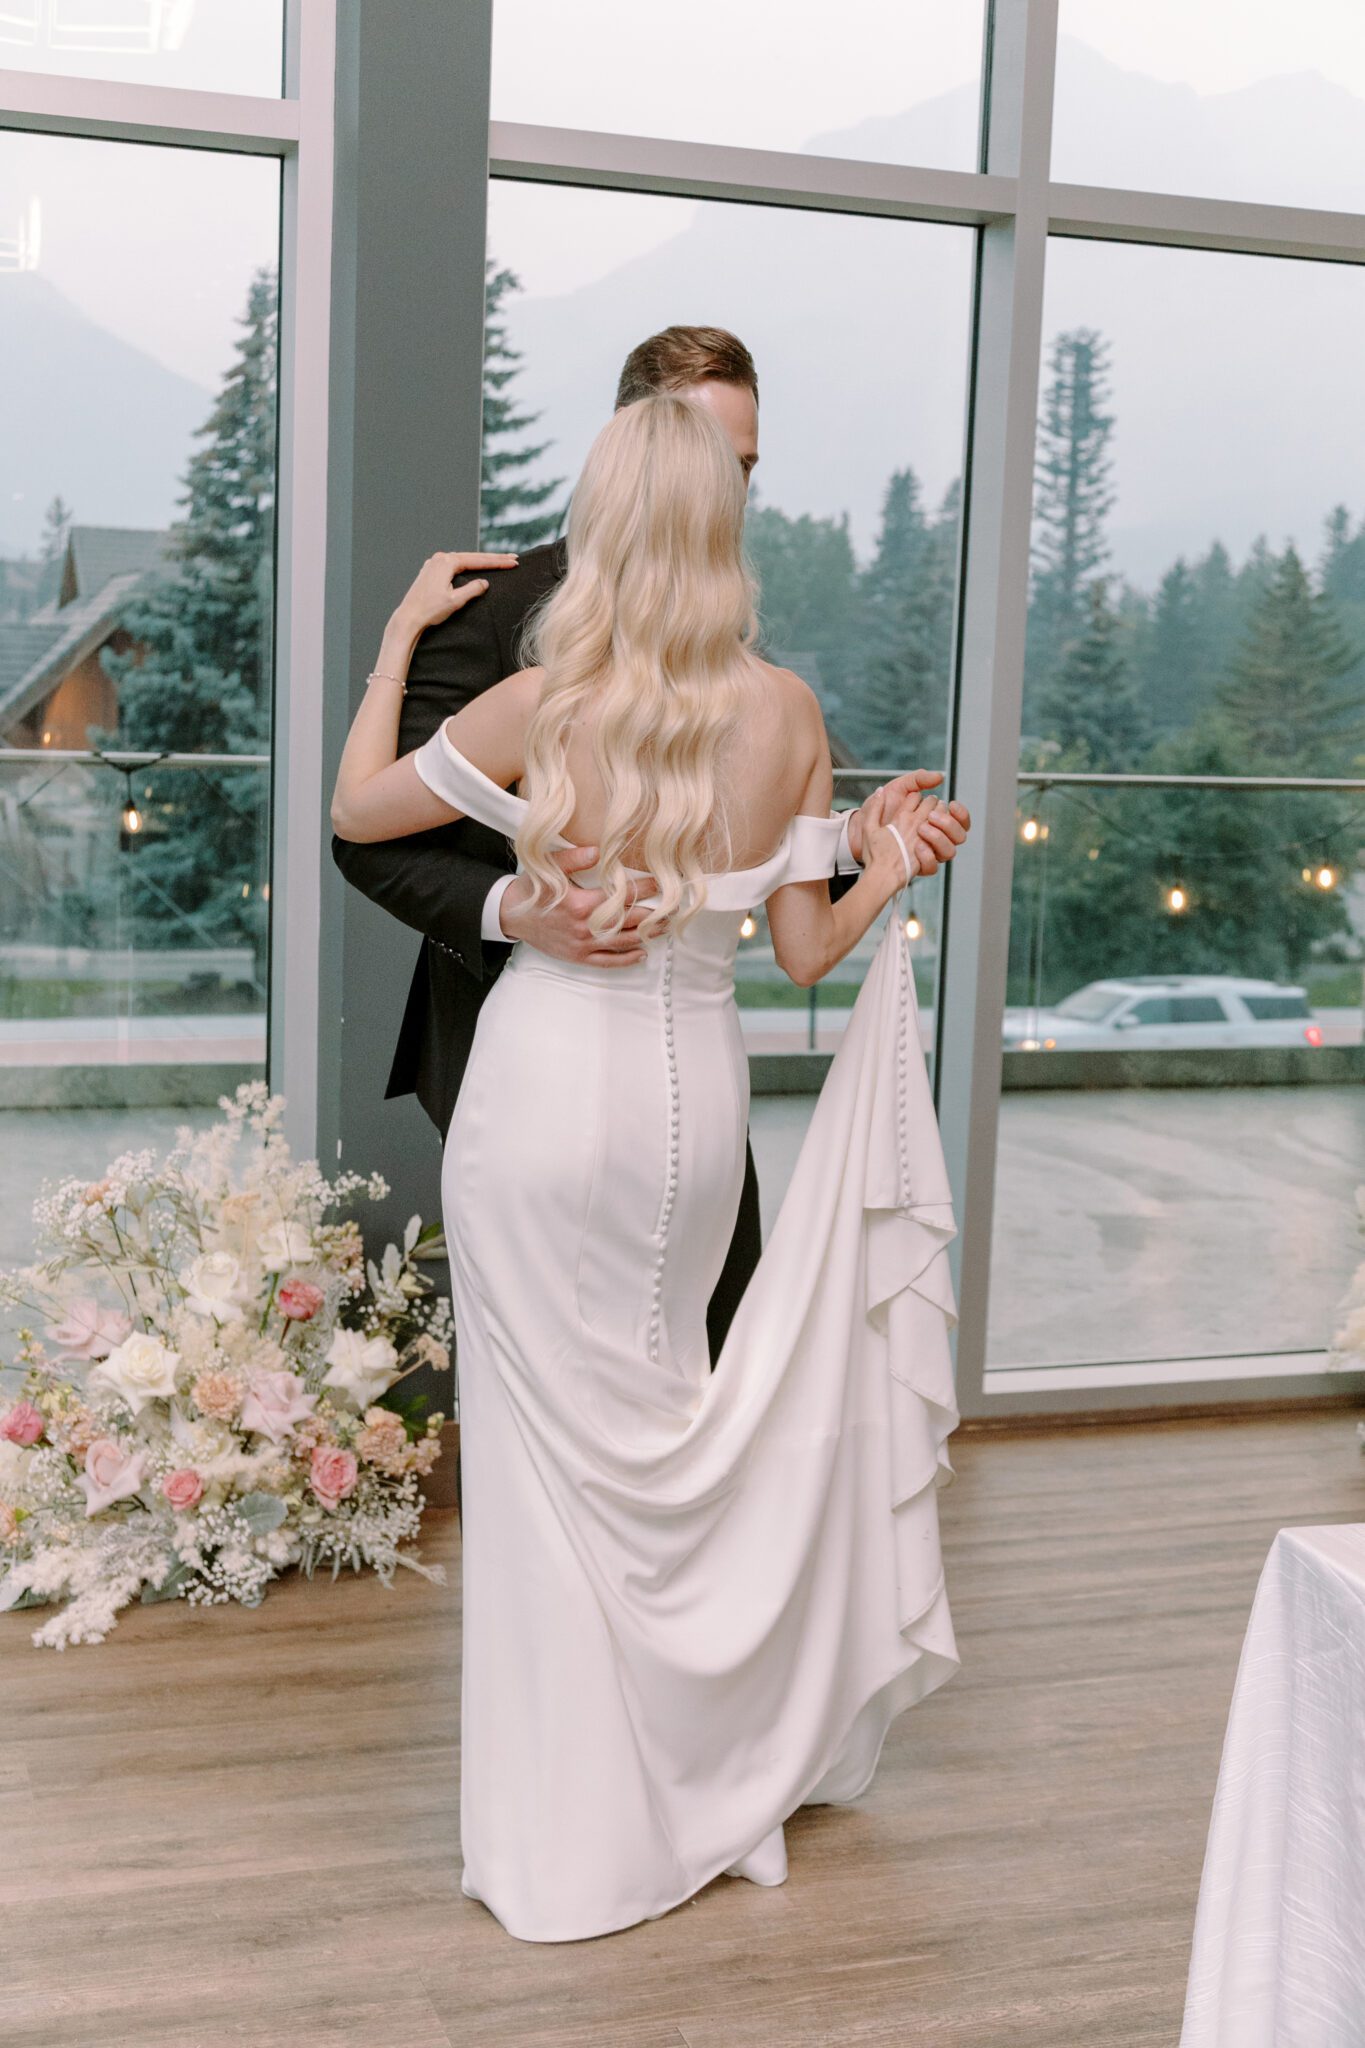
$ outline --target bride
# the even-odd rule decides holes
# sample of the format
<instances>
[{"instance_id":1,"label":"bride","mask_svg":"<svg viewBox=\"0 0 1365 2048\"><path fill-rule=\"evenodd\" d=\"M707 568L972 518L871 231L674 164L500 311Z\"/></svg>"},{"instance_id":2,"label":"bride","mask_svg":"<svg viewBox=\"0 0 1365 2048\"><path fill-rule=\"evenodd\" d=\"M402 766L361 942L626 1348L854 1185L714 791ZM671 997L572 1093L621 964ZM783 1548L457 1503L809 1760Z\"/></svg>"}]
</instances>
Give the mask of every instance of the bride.
<instances>
[{"instance_id":1,"label":"bride","mask_svg":"<svg viewBox=\"0 0 1365 2048\"><path fill-rule=\"evenodd\" d=\"M570 504L567 575L531 622L528 666L467 703L420 748L395 761L400 699L415 638L482 587L451 587L449 555L429 557L394 616L340 763L331 817L343 839L383 841L471 816L506 832L542 901L565 890L556 848L594 848L599 930L618 928L635 880L651 887L640 964L621 971L555 959L518 944L484 1006L444 1152L443 1195L459 1353L463 1482L462 1887L524 1941L581 1940L664 1914L723 1873L779 1884L788 1873L782 1822L800 1805L854 1799L871 1783L890 1721L958 1668L938 1549L936 1490L952 1475L944 1444L957 1420L949 1359L951 1207L920 1045L903 921L893 913L822 1091L776 1225L711 1372L705 1310L730 1240L744 1171L749 1078L733 983L740 920L764 903L778 966L808 987L847 955L916 872L916 798L866 825L862 874L835 903L828 886L838 840L829 749L816 696L797 676L757 658L754 590L743 552L744 479L729 440L707 409L662 392L619 409L594 442Z\"/></svg>"}]
</instances>

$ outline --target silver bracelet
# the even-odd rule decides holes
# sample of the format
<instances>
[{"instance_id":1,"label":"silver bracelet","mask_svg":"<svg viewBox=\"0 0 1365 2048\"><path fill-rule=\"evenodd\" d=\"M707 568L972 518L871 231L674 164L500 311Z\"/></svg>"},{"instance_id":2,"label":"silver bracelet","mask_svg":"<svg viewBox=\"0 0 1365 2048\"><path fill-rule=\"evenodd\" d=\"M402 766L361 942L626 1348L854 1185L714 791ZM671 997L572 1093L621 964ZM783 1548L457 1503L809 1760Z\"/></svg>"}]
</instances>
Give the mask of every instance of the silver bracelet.
<instances>
[{"instance_id":1,"label":"silver bracelet","mask_svg":"<svg viewBox=\"0 0 1365 2048\"><path fill-rule=\"evenodd\" d=\"M376 679L393 681L399 684L401 693L405 696L407 692L407 682L402 678L377 671L371 671L366 679L367 684Z\"/></svg>"}]
</instances>

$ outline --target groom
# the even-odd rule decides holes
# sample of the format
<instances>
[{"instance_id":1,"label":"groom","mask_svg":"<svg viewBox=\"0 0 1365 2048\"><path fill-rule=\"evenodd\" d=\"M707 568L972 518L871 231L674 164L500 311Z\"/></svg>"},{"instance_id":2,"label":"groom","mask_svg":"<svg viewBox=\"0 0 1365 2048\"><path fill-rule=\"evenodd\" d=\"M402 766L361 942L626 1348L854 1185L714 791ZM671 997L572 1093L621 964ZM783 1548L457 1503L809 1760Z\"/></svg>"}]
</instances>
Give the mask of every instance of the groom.
<instances>
[{"instance_id":1,"label":"groom","mask_svg":"<svg viewBox=\"0 0 1365 2048\"><path fill-rule=\"evenodd\" d=\"M571 885L558 906L529 907L530 881L513 875L514 858L506 839L477 821L466 820L390 843L331 842L334 860L349 883L423 936L386 1090L388 1098L413 1091L443 1136L449 1124L482 1002L517 939L560 959L627 969L644 956L636 928L646 912L632 904L621 934L599 939L586 924L605 892ZM530 609L565 574L563 539L524 552L515 566L487 570L488 591L421 634L410 661L400 729L399 752L415 749L470 699L522 666L517 637ZM754 361L742 343L721 328L674 326L639 344L627 358L618 385L616 409L656 390L676 390L711 409L729 435L747 481L757 461L758 389ZM708 1311L708 1334L713 1362L761 1250L758 1186L750 1149L734 1238ZM971 822L963 806L926 798L916 848L922 874L953 857ZM862 811L849 814L847 874L855 873L862 849ZM556 856L568 877L595 862L596 848L571 848ZM929 789L943 779L930 771L912 771L887 789ZM862 809L881 804L883 792L875 792Z\"/></svg>"}]
</instances>

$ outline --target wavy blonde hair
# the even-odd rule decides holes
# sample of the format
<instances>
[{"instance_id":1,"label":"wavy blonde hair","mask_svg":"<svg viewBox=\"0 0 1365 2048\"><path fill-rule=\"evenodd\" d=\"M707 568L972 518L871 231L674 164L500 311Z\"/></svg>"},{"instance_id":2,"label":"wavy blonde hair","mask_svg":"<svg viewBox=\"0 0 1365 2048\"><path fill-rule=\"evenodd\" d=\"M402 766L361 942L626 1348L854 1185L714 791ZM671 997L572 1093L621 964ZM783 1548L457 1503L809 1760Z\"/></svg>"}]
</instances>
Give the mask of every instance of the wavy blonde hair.
<instances>
[{"instance_id":1,"label":"wavy blonde hair","mask_svg":"<svg viewBox=\"0 0 1365 2048\"><path fill-rule=\"evenodd\" d=\"M591 713L593 751L607 796L598 867L607 896L588 921L599 934L621 929L630 877L624 854L637 844L661 893L641 932L650 937L667 916L677 928L702 906L704 873L728 866L730 841L718 768L722 745L735 726L757 639L756 584L742 545L745 493L741 466L723 429L707 408L673 393L656 392L620 408L592 444L571 501L567 526L567 575L529 619L521 644L522 659L545 670L539 703L528 728L522 789L529 803L515 846L539 901L560 901L568 884L550 849L573 815L577 796L566 764L571 723Z\"/></svg>"}]
</instances>

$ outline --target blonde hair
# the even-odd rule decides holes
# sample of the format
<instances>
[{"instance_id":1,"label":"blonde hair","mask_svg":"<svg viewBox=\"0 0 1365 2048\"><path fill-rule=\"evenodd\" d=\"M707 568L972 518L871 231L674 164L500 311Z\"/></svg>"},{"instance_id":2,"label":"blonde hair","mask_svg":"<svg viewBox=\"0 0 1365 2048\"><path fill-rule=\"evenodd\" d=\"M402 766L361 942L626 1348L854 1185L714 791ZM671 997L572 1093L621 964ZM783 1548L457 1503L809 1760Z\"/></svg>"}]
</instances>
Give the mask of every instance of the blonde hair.
<instances>
[{"instance_id":1,"label":"blonde hair","mask_svg":"<svg viewBox=\"0 0 1365 2048\"><path fill-rule=\"evenodd\" d=\"M527 730L523 790L529 804L515 845L539 901L560 901L568 884L550 849L573 815L577 796L566 765L570 725L587 710L595 715L591 743L607 796L598 863L606 898L588 920L597 933L620 930L630 877L624 854L637 844L660 897L640 929L648 938L666 917L680 927L704 902L703 875L728 865L730 844L718 769L722 744L735 725L757 637L756 585L743 551L744 480L736 454L715 416L692 400L660 391L619 409L593 442L569 506L566 576L532 616L522 638L522 658L545 669L540 701Z\"/></svg>"}]
</instances>

